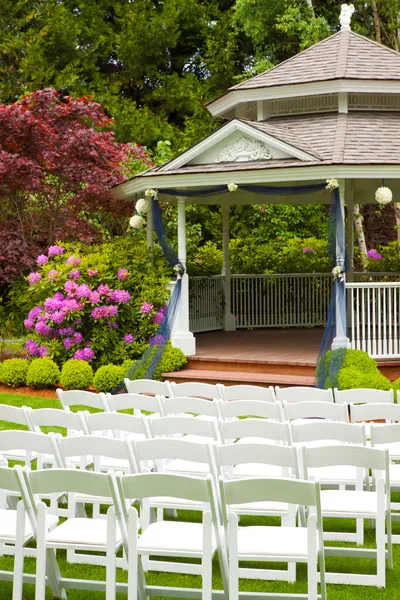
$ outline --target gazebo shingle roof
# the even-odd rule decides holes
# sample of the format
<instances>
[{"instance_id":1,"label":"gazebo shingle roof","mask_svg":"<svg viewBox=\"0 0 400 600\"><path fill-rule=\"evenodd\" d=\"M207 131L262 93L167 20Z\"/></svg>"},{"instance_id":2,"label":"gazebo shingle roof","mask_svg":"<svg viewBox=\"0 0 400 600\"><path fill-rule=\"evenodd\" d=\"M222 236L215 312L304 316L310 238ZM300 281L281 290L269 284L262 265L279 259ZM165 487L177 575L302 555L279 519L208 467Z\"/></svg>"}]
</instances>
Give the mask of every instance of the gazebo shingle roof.
<instances>
[{"instance_id":1,"label":"gazebo shingle roof","mask_svg":"<svg viewBox=\"0 0 400 600\"><path fill-rule=\"evenodd\" d=\"M353 32L348 30L341 30L336 34L320 42L271 69L246 81L231 87L228 91L242 90L284 85L307 83L337 79L392 80L400 80L400 54Z\"/></svg>"}]
</instances>

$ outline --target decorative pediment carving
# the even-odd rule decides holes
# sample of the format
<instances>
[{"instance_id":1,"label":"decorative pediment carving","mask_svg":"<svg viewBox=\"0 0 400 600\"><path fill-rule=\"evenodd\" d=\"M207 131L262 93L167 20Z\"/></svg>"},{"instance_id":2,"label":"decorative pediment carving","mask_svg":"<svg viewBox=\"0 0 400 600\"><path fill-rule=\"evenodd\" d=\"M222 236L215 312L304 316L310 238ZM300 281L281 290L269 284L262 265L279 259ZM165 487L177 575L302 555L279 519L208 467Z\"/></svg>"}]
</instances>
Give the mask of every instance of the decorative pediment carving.
<instances>
[{"instance_id":1,"label":"decorative pediment carving","mask_svg":"<svg viewBox=\"0 0 400 600\"><path fill-rule=\"evenodd\" d=\"M243 162L259 160L267 160L272 158L270 151L263 142L244 136L242 136L234 142L230 143L223 147L216 157L215 162Z\"/></svg>"}]
</instances>

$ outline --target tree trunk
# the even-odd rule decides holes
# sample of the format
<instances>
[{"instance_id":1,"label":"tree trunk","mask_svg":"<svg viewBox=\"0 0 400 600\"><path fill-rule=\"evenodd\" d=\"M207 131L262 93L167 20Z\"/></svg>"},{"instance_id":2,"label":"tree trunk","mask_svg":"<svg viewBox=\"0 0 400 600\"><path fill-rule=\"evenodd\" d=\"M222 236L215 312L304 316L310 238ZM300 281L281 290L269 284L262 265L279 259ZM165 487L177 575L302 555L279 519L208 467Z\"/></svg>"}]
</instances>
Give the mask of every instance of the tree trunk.
<instances>
[{"instance_id":1,"label":"tree trunk","mask_svg":"<svg viewBox=\"0 0 400 600\"><path fill-rule=\"evenodd\" d=\"M373 15L373 19L375 31L375 37L377 42L381 44L381 30L378 7L376 0L371 0L371 6Z\"/></svg>"},{"instance_id":2,"label":"tree trunk","mask_svg":"<svg viewBox=\"0 0 400 600\"><path fill-rule=\"evenodd\" d=\"M365 263L367 256L367 250L364 231L363 226L363 219L360 208L360 204L355 204L353 208L355 231L357 238L357 242L360 250L362 262L362 269L365 270Z\"/></svg>"}]
</instances>

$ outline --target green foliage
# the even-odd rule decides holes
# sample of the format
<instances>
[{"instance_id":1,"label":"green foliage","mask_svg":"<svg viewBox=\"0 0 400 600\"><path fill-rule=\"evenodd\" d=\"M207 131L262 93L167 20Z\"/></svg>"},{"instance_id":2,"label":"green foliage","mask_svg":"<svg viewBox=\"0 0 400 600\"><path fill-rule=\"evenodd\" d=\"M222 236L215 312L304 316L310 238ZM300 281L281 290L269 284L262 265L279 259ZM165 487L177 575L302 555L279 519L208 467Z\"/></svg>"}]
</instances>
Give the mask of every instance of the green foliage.
<instances>
[{"instance_id":1,"label":"green foliage","mask_svg":"<svg viewBox=\"0 0 400 600\"><path fill-rule=\"evenodd\" d=\"M353 367L348 367L340 370L338 377L339 390L351 389L366 388L381 390L389 390L392 386L390 380L388 379L378 372L364 373Z\"/></svg>"},{"instance_id":2,"label":"green foliage","mask_svg":"<svg viewBox=\"0 0 400 600\"><path fill-rule=\"evenodd\" d=\"M195 257L191 261L188 270L190 275L198 276L205 275L209 276L221 274L223 263L223 251L217 248L215 243L208 241L198 249Z\"/></svg>"},{"instance_id":3,"label":"green foliage","mask_svg":"<svg viewBox=\"0 0 400 600\"><path fill-rule=\"evenodd\" d=\"M343 364L343 369L349 368L353 368L366 375L373 374L378 374L379 370L376 361L372 358L371 358L367 352L360 350L351 349L347 349L346 352ZM337 351L334 351L330 354L332 355Z\"/></svg>"},{"instance_id":4,"label":"green foliage","mask_svg":"<svg viewBox=\"0 0 400 600\"><path fill-rule=\"evenodd\" d=\"M317 381L324 383L325 390L331 387L336 387L340 390L349 389L366 388L388 390L392 387L391 382L379 372L376 361L369 356L368 353L361 350L339 348L339 349L327 352L325 356L325 361L318 364L317 369Z\"/></svg>"},{"instance_id":5,"label":"green foliage","mask_svg":"<svg viewBox=\"0 0 400 600\"><path fill-rule=\"evenodd\" d=\"M162 358L154 374L154 380L163 380L162 373L166 373L178 371L187 363L187 359L183 352L178 348L173 348L169 343L166 347Z\"/></svg>"},{"instance_id":6,"label":"green foliage","mask_svg":"<svg viewBox=\"0 0 400 600\"><path fill-rule=\"evenodd\" d=\"M39 358L32 361L29 366L26 379L26 384L29 386L39 388L47 388L58 385L60 378L60 371L56 363L49 358Z\"/></svg>"},{"instance_id":7,"label":"green foliage","mask_svg":"<svg viewBox=\"0 0 400 600\"><path fill-rule=\"evenodd\" d=\"M0 374L0 380L6 385L13 387L21 386L25 385L27 377L28 369L28 364L26 360L20 359L9 359L4 361L1 365Z\"/></svg>"},{"instance_id":8,"label":"green foliage","mask_svg":"<svg viewBox=\"0 0 400 600\"><path fill-rule=\"evenodd\" d=\"M393 388L395 396L395 402L397 402L397 393L400 389L400 377L393 382L392 383L391 387ZM0 372L0 380L1 378L1 370Z\"/></svg>"},{"instance_id":9,"label":"green foliage","mask_svg":"<svg viewBox=\"0 0 400 600\"><path fill-rule=\"evenodd\" d=\"M98 392L102 392L107 393L112 392L115 387L120 384L123 379L125 374L124 369L120 366L115 365L111 364L106 365L102 366L96 371L93 381L94 386Z\"/></svg>"},{"instance_id":10,"label":"green foliage","mask_svg":"<svg viewBox=\"0 0 400 600\"><path fill-rule=\"evenodd\" d=\"M61 372L60 382L65 390L87 390L93 382L93 371L91 366L86 361L76 360L70 360L63 364Z\"/></svg>"}]
</instances>

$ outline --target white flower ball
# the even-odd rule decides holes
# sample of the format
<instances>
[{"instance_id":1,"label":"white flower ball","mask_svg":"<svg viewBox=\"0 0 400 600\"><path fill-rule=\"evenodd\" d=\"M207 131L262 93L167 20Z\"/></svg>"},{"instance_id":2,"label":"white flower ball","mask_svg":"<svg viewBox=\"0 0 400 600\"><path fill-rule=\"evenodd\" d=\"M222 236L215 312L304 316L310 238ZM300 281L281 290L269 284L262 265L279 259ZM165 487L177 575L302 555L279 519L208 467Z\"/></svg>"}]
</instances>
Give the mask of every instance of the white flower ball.
<instances>
[{"instance_id":1,"label":"white flower ball","mask_svg":"<svg viewBox=\"0 0 400 600\"><path fill-rule=\"evenodd\" d=\"M385 205L391 202L393 198L393 195L391 189L387 187L381 187L376 190L375 195L375 200L380 204Z\"/></svg>"},{"instance_id":2,"label":"white flower ball","mask_svg":"<svg viewBox=\"0 0 400 600\"><path fill-rule=\"evenodd\" d=\"M130 219L129 223L132 228L138 230L142 228L144 223L144 219L139 215L135 215Z\"/></svg>"},{"instance_id":3,"label":"white flower ball","mask_svg":"<svg viewBox=\"0 0 400 600\"><path fill-rule=\"evenodd\" d=\"M157 191L153 189L146 189L145 193L145 197L148 198L154 197L157 196Z\"/></svg>"},{"instance_id":4,"label":"white flower ball","mask_svg":"<svg viewBox=\"0 0 400 600\"><path fill-rule=\"evenodd\" d=\"M227 185L228 189L230 192L234 192L238 189L238 185L233 182L232 182Z\"/></svg>"},{"instance_id":5,"label":"white flower ball","mask_svg":"<svg viewBox=\"0 0 400 600\"><path fill-rule=\"evenodd\" d=\"M149 207L148 202L146 199L142 198L138 200L136 204L136 211L140 214L146 214L148 210Z\"/></svg>"}]
</instances>

